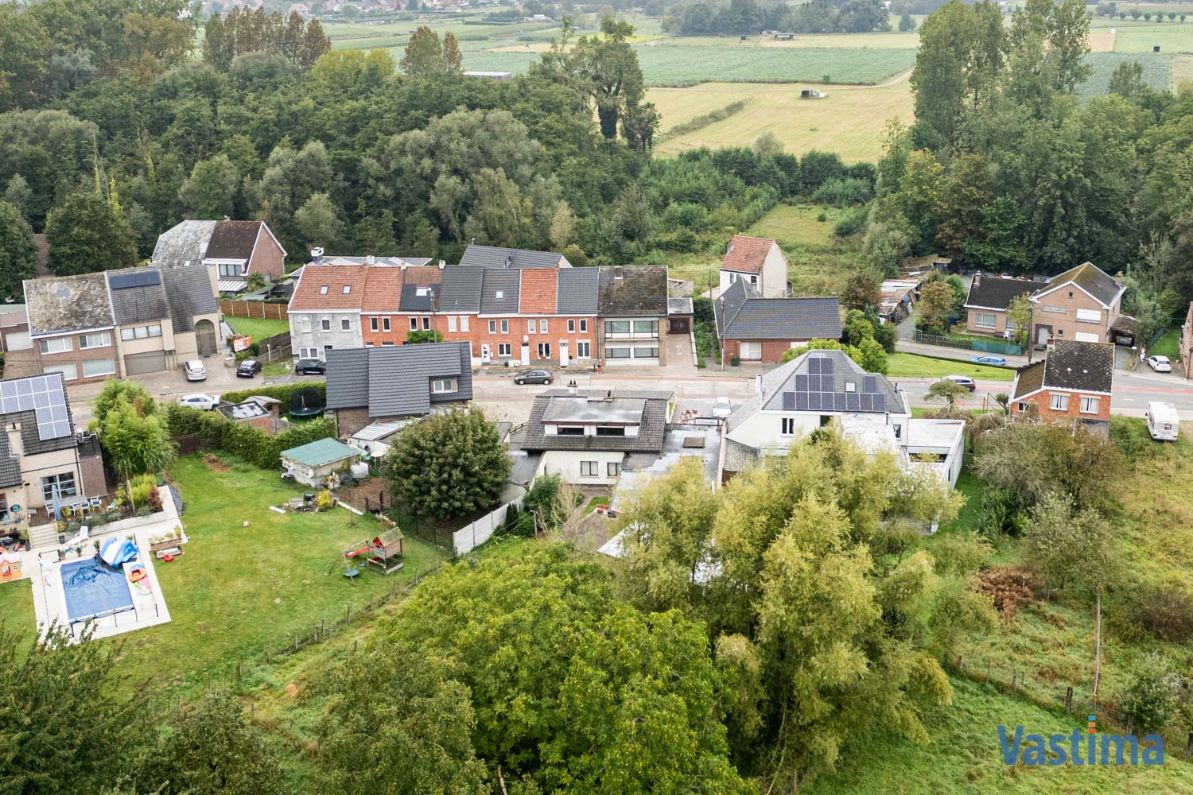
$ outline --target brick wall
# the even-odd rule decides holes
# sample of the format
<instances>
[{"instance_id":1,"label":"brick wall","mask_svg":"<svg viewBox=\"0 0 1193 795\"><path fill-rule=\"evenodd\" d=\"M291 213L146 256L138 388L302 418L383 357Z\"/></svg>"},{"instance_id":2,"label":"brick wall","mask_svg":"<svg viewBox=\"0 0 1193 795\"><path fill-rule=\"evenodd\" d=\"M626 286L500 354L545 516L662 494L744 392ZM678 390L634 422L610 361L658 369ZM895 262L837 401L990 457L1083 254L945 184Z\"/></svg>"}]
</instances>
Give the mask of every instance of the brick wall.
<instances>
[{"instance_id":1,"label":"brick wall","mask_svg":"<svg viewBox=\"0 0 1193 795\"><path fill-rule=\"evenodd\" d=\"M1019 401L1014 401L1011 405L1011 413L1016 416L1032 413L1022 409L1019 403L1028 403L1035 407L1034 415L1044 422L1070 422L1075 420L1108 422L1111 411L1111 397L1107 395L1087 395L1099 399L1098 413L1092 414L1082 413L1080 409L1082 393L1055 390L1057 394L1065 394L1069 396L1067 410L1052 410L1051 403L1053 390L1044 390Z\"/></svg>"},{"instance_id":2,"label":"brick wall","mask_svg":"<svg viewBox=\"0 0 1193 795\"><path fill-rule=\"evenodd\" d=\"M569 340L569 358L576 359L577 341L588 341L592 359L597 355L596 317L592 316L552 316L547 318L547 333L539 331L541 318L535 318L535 333L527 332L529 318L523 316L487 317L468 316L468 331L462 330L461 315L453 315L455 330L451 329L453 322L446 313L433 315L414 313L388 315L363 315L361 319L363 342L378 347L387 344L402 345L411 331L411 318L419 330L424 330L424 322L443 337L446 342L469 342L472 358L480 358L483 345L489 344L491 358L497 361L500 343L509 344L509 358L520 362L522 339L529 338L531 362L559 363L559 340ZM540 359L538 352L539 342L550 345L550 354ZM391 330L385 332L384 321L388 316ZM373 319L377 319L377 331L373 330ZM508 331L502 332L503 319ZM568 331L570 320L575 331ZM489 331L490 320L493 324L494 332ZM586 324L587 332L579 331Z\"/></svg>"},{"instance_id":3,"label":"brick wall","mask_svg":"<svg viewBox=\"0 0 1193 795\"><path fill-rule=\"evenodd\" d=\"M793 341L783 340L760 340L762 359L741 360L746 363L779 364L784 353L793 346ZM755 342L748 340L724 340L723 359L726 363L736 355L740 357L740 342ZM796 340L794 344L799 345L805 344L808 340Z\"/></svg>"}]
</instances>

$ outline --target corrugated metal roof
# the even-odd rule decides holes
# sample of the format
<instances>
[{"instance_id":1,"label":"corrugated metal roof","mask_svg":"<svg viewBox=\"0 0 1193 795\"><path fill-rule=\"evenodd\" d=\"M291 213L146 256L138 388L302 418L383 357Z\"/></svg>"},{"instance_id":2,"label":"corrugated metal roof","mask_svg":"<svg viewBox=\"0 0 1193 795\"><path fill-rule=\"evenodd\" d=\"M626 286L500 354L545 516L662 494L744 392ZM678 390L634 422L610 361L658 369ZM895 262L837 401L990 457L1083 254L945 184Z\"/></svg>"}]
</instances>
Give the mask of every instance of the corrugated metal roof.
<instances>
[{"instance_id":1,"label":"corrugated metal roof","mask_svg":"<svg viewBox=\"0 0 1193 795\"><path fill-rule=\"evenodd\" d=\"M362 452L357 449L332 438L324 438L293 448L281 452L281 458L293 461L314 468L360 456Z\"/></svg>"}]
</instances>

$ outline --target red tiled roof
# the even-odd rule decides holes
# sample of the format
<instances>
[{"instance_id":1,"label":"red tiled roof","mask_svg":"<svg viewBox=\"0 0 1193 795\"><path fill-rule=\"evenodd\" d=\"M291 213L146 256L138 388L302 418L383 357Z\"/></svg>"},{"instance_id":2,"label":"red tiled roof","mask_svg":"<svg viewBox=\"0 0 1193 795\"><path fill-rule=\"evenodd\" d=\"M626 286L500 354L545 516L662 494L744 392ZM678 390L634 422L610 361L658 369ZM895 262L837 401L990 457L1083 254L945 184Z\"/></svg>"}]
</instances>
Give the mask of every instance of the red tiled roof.
<instances>
[{"instance_id":1,"label":"red tiled roof","mask_svg":"<svg viewBox=\"0 0 1193 795\"><path fill-rule=\"evenodd\" d=\"M359 309L365 296L365 287L368 268L360 266L310 265L305 267L290 303L290 310L305 311L348 309ZM343 292L346 286L350 288L348 293Z\"/></svg>"},{"instance_id":2,"label":"red tiled roof","mask_svg":"<svg viewBox=\"0 0 1193 795\"><path fill-rule=\"evenodd\" d=\"M722 260L721 269L737 272L754 273L761 273L765 258L775 243L774 239L765 239L736 234L731 240L727 251Z\"/></svg>"},{"instance_id":3,"label":"red tiled roof","mask_svg":"<svg viewBox=\"0 0 1193 795\"><path fill-rule=\"evenodd\" d=\"M558 271L546 269L522 269L521 274L520 305L519 310L521 314L537 315L542 314L552 314L556 313L557 281Z\"/></svg>"},{"instance_id":4,"label":"red tiled roof","mask_svg":"<svg viewBox=\"0 0 1193 795\"><path fill-rule=\"evenodd\" d=\"M422 286L426 286L439 284L442 280L442 272L438 267L432 266L406 267L403 278L405 284Z\"/></svg>"},{"instance_id":5,"label":"red tiled roof","mask_svg":"<svg viewBox=\"0 0 1193 795\"><path fill-rule=\"evenodd\" d=\"M366 266L367 275L361 308L361 312L393 312L398 310L402 291L403 271L399 266Z\"/></svg>"}]
</instances>

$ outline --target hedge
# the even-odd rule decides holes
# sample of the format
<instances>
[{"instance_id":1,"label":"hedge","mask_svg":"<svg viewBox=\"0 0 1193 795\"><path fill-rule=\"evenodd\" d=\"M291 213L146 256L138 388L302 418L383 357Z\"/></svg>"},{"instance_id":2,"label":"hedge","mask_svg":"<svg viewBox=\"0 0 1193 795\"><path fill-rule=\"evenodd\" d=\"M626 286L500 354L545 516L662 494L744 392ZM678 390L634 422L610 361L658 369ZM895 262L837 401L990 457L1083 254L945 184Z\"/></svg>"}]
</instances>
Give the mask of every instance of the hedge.
<instances>
[{"instance_id":1,"label":"hedge","mask_svg":"<svg viewBox=\"0 0 1193 795\"><path fill-rule=\"evenodd\" d=\"M294 393L303 390L314 389L318 390L325 405L326 402L326 381L314 381L310 382L265 386L260 386L253 388L225 393L221 395L221 400L231 403L240 403L252 396L262 396L274 398L282 402L285 410L289 411L291 398Z\"/></svg>"},{"instance_id":2,"label":"hedge","mask_svg":"<svg viewBox=\"0 0 1193 795\"><path fill-rule=\"evenodd\" d=\"M284 450L324 438L334 438L335 424L332 418L324 417L297 425L276 436L270 436L248 425L229 420L217 411L206 412L170 404L167 408L167 420L171 438L194 435L199 437L203 444L233 455L264 469L277 469L280 465L280 453Z\"/></svg>"}]
</instances>

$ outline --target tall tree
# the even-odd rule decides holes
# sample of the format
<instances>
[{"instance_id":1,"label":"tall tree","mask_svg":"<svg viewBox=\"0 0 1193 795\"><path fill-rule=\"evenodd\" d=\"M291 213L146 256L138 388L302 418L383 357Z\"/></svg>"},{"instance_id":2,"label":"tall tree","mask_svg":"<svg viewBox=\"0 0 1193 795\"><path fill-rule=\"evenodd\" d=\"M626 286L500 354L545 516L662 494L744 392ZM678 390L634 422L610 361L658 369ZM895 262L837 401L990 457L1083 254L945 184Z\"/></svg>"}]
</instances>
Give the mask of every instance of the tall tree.
<instances>
[{"instance_id":1,"label":"tall tree","mask_svg":"<svg viewBox=\"0 0 1193 795\"><path fill-rule=\"evenodd\" d=\"M5 201L0 201L0 262L5 263L0 269L0 301L10 301L19 300L23 295L22 280L36 278L36 249L32 235L32 229L15 206Z\"/></svg>"},{"instance_id":2,"label":"tall tree","mask_svg":"<svg viewBox=\"0 0 1193 795\"><path fill-rule=\"evenodd\" d=\"M616 138L622 116L638 105L644 96L644 81L637 57L627 40L634 33L632 25L608 17L602 20L600 35L580 37L571 56L572 69L591 98L597 114L602 134L608 139ZM642 131L635 133L641 138Z\"/></svg>"},{"instance_id":3,"label":"tall tree","mask_svg":"<svg viewBox=\"0 0 1193 795\"><path fill-rule=\"evenodd\" d=\"M443 57L447 71L458 73L462 72L463 61L463 57L457 40L454 34L450 31L444 34L443 43Z\"/></svg>"},{"instance_id":4,"label":"tall tree","mask_svg":"<svg viewBox=\"0 0 1193 795\"><path fill-rule=\"evenodd\" d=\"M936 232L936 241L945 254L951 258L959 265L973 265L970 255L970 241L985 237L983 223L986 212L994 198L994 190L987 159L979 154L964 153L954 156L950 161L941 188L938 204L939 222Z\"/></svg>"},{"instance_id":5,"label":"tall tree","mask_svg":"<svg viewBox=\"0 0 1193 795\"><path fill-rule=\"evenodd\" d=\"M445 519L462 516L493 508L504 486L511 466L505 443L501 442L494 426L478 408L433 415L403 432L383 460L383 469L395 499L402 508L416 515Z\"/></svg>"},{"instance_id":6,"label":"tall tree","mask_svg":"<svg viewBox=\"0 0 1193 795\"><path fill-rule=\"evenodd\" d=\"M424 78L445 73L448 69L443 47L437 33L428 26L423 25L418 27L411 35L400 62L400 67L410 78Z\"/></svg>"},{"instance_id":7,"label":"tall tree","mask_svg":"<svg viewBox=\"0 0 1193 795\"><path fill-rule=\"evenodd\" d=\"M59 275L93 272L126 267L134 264L137 256L134 232L120 208L92 190L70 194L62 204L49 213L46 223L46 234L49 247L49 263L52 270Z\"/></svg>"},{"instance_id":8,"label":"tall tree","mask_svg":"<svg viewBox=\"0 0 1193 795\"><path fill-rule=\"evenodd\" d=\"M219 154L207 160L196 162L190 176L179 189L179 199L190 218L216 219L235 216L235 201L239 191L240 173L227 155Z\"/></svg>"},{"instance_id":9,"label":"tall tree","mask_svg":"<svg viewBox=\"0 0 1193 795\"><path fill-rule=\"evenodd\" d=\"M329 248L334 246L339 239L343 226L337 209L327 193L320 192L311 195L295 213L295 222L307 249L315 245Z\"/></svg>"}]
</instances>

